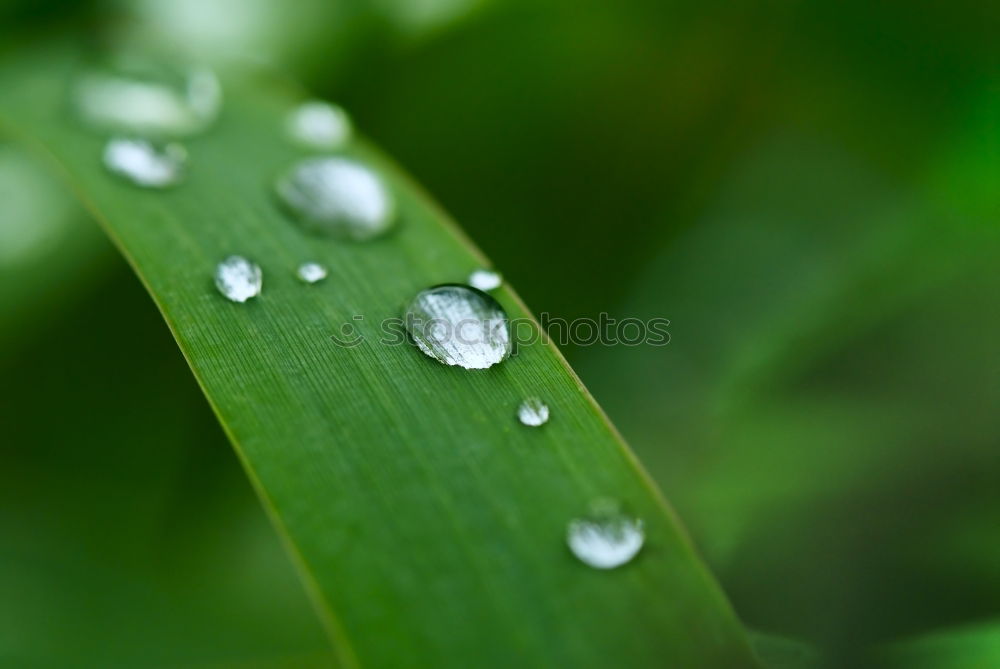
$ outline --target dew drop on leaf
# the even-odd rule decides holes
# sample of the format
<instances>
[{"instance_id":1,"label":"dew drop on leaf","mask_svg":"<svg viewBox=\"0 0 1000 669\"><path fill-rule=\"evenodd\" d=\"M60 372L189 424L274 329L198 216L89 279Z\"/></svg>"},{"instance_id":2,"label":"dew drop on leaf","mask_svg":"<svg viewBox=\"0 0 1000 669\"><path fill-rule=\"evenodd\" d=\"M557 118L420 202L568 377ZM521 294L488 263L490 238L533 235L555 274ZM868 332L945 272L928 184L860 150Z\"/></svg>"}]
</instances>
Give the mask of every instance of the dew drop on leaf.
<instances>
[{"instance_id":1,"label":"dew drop on leaf","mask_svg":"<svg viewBox=\"0 0 1000 669\"><path fill-rule=\"evenodd\" d=\"M517 416L520 422L526 426L537 427L546 423L549 419L549 406L537 397L531 397L524 400L519 406L517 412Z\"/></svg>"},{"instance_id":2,"label":"dew drop on leaf","mask_svg":"<svg viewBox=\"0 0 1000 669\"><path fill-rule=\"evenodd\" d=\"M463 285L447 284L423 290L411 301L404 313L405 326L411 338L422 352L443 364L471 369L484 369L499 363L508 357L511 351L511 340L507 314L496 300L481 291Z\"/></svg>"},{"instance_id":3,"label":"dew drop on leaf","mask_svg":"<svg viewBox=\"0 0 1000 669\"><path fill-rule=\"evenodd\" d=\"M309 284L314 284L326 278L328 274L327 268L317 262L307 262L300 265L297 270L297 275L300 280Z\"/></svg>"},{"instance_id":4,"label":"dew drop on leaf","mask_svg":"<svg viewBox=\"0 0 1000 669\"><path fill-rule=\"evenodd\" d=\"M351 119L341 107L322 101L314 100L305 102L296 107L287 117L286 126L289 137L296 143L306 148L322 150L329 150L341 147L350 140L353 130Z\"/></svg>"},{"instance_id":5,"label":"dew drop on leaf","mask_svg":"<svg viewBox=\"0 0 1000 669\"><path fill-rule=\"evenodd\" d=\"M164 188L178 183L182 178L187 156L185 149L177 143L168 143L161 145L142 139L116 137L111 139L106 143L102 158L105 167L111 172L139 186L150 188Z\"/></svg>"},{"instance_id":6,"label":"dew drop on leaf","mask_svg":"<svg viewBox=\"0 0 1000 669\"><path fill-rule=\"evenodd\" d=\"M156 138L188 136L206 130L218 116L222 102L221 87L214 73L206 69L180 69L142 61L122 59L114 65L85 71L76 78L72 91L73 105L77 114L86 125L96 130L121 132Z\"/></svg>"},{"instance_id":7,"label":"dew drop on leaf","mask_svg":"<svg viewBox=\"0 0 1000 669\"><path fill-rule=\"evenodd\" d=\"M642 548L645 538L643 521L623 513L620 503L609 499L600 499L592 503L589 513L585 516L572 520L567 526L567 543L572 553L585 564L596 569L612 569L628 563Z\"/></svg>"},{"instance_id":8,"label":"dew drop on leaf","mask_svg":"<svg viewBox=\"0 0 1000 669\"><path fill-rule=\"evenodd\" d=\"M393 198L380 177L367 166L350 159L335 157L306 158L296 163L278 178L275 192L282 203L305 230L323 236L360 241L372 239L387 232L393 226L395 210Z\"/></svg>"},{"instance_id":9,"label":"dew drop on leaf","mask_svg":"<svg viewBox=\"0 0 1000 669\"><path fill-rule=\"evenodd\" d=\"M488 291L498 288L502 282L500 275L490 270L480 269L471 273L468 279L468 284L473 287L483 291Z\"/></svg>"},{"instance_id":10,"label":"dew drop on leaf","mask_svg":"<svg viewBox=\"0 0 1000 669\"><path fill-rule=\"evenodd\" d=\"M260 294L262 289L262 272L260 267L254 263L241 256L234 255L228 257L218 264L215 273L215 284L221 294L233 302L242 303Z\"/></svg>"}]
</instances>

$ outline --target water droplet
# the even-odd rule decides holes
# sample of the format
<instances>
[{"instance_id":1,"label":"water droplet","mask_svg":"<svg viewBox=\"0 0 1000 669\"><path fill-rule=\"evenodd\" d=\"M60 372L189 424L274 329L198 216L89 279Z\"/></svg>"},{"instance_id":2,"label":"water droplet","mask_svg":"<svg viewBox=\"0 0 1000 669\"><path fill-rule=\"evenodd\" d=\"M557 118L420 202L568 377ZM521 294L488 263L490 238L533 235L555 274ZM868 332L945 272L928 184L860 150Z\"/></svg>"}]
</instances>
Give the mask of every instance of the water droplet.
<instances>
[{"instance_id":1,"label":"water droplet","mask_svg":"<svg viewBox=\"0 0 1000 669\"><path fill-rule=\"evenodd\" d=\"M215 276L215 284L219 291L228 299L235 302L242 303L260 294L262 289L262 272L259 266L243 257L234 255L228 257L217 265Z\"/></svg>"},{"instance_id":2,"label":"water droplet","mask_svg":"<svg viewBox=\"0 0 1000 669\"><path fill-rule=\"evenodd\" d=\"M473 287L483 291L487 291L495 289L501 285L502 281L499 274L490 270L480 269L471 273L468 279L468 284Z\"/></svg>"},{"instance_id":3,"label":"water droplet","mask_svg":"<svg viewBox=\"0 0 1000 669\"><path fill-rule=\"evenodd\" d=\"M304 159L294 165L278 179L276 186L277 195L305 229L318 234L337 238L365 241L385 233L393 224L394 200L378 175L363 164L344 158L322 157Z\"/></svg>"},{"instance_id":4,"label":"water droplet","mask_svg":"<svg viewBox=\"0 0 1000 669\"><path fill-rule=\"evenodd\" d=\"M298 278L304 282L311 284L316 283L326 278L328 274L327 270L323 265L313 262L306 262L299 266L297 273Z\"/></svg>"},{"instance_id":5,"label":"water droplet","mask_svg":"<svg viewBox=\"0 0 1000 669\"><path fill-rule=\"evenodd\" d=\"M190 135L204 130L215 120L221 107L222 97L221 87L213 72L206 69L181 70L141 61L122 61L110 67L86 71L74 82L73 99L77 113L86 124L96 129L132 133L148 137L173 137Z\"/></svg>"},{"instance_id":6,"label":"water droplet","mask_svg":"<svg viewBox=\"0 0 1000 669\"><path fill-rule=\"evenodd\" d=\"M351 136L353 128L349 116L342 108L326 102L314 100L302 103L289 114L287 121L287 130L292 139L306 148L319 149L336 149L347 143Z\"/></svg>"},{"instance_id":7,"label":"water droplet","mask_svg":"<svg viewBox=\"0 0 1000 669\"><path fill-rule=\"evenodd\" d=\"M589 566L599 569L611 569L628 563L641 549L645 538L643 520L626 515L616 500L602 499L592 503L590 511L585 517L574 519L567 526L567 542L570 549L575 556Z\"/></svg>"},{"instance_id":8,"label":"water droplet","mask_svg":"<svg viewBox=\"0 0 1000 669\"><path fill-rule=\"evenodd\" d=\"M517 414L519 421L526 426L536 427L545 424L549 418L549 406L537 397L531 397L524 400L518 407Z\"/></svg>"},{"instance_id":9,"label":"water droplet","mask_svg":"<svg viewBox=\"0 0 1000 669\"><path fill-rule=\"evenodd\" d=\"M144 139L119 138L111 138L105 146L103 154L103 163L108 170L140 186L154 188L163 188L178 183L182 176L187 156L185 149L180 144L170 143L158 146Z\"/></svg>"},{"instance_id":10,"label":"water droplet","mask_svg":"<svg viewBox=\"0 0 1000 669\"><path fill-rule=\"evenodd\" d=\"M511 353L511 340L507 316L500 304L487 294L467 286L450 284L433 287L422 291L410 302L405 312L405 325L412 339L423 353L447 365L456 365L468 369L485 369L502 361Z\"/></svg>"}]
</instances>

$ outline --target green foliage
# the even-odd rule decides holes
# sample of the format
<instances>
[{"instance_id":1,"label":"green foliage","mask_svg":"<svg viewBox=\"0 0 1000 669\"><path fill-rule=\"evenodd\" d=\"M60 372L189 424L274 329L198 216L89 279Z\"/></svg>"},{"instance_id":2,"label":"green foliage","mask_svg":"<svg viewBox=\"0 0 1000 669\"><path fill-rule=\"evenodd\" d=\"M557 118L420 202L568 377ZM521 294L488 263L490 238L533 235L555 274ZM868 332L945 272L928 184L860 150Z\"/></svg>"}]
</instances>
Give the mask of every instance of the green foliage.
<instances>
[{"instance_id":1,"label":"green foliage","mask_svg":"<svg viewBox=\"0 0 1000 669\"><path fill-rule=\"evenodd\" d=\"M11 134L46 153L106 229L150 291L299 565L343 663L349 666L688 666L729 668L754 664L739 624L661 497L557 351L547 343L525 346L501 366L479 373L438 365L409 345L381 346L379 327L422 287L461 280L485 261L396 169L367 144L355 143L346 152L379 168L399 200L399 230L383 239L360 245L307 237L276 208L269 185L280 169L298 155L281 131L291 98L260 81L229 86L224 114L213 131L187 142L191 168L185 185L163 192L141 190L109 176L98 162L103 139L79 128L66 113L64 97L75 59L44 49L41 54L21 54L0 71L5 100L0 121ZM647 545L637 560L614 573L597 572L575 561L564 546L565 523L597 496L616 496L646 522ZM216 262L236 252L263 266L265 293L245 305L229 303L214 291L210 280ZM542 395L553 408L553 420L542 429L526 429L514 420L515 406L527 395ZM330 267L330 278L315 286L303 286L293 275L298 263L316 259ZM363 346L339 348L329 338L359 313ZM503 287L497 297L514 319L530 317L513 292Z\"/></svg>"},{"instance_id":2,"label":"green foliage","mask_svg":"<svg viewBox=\"0 0 1000 669\"><path fill-rule=\"evenodd\" d=\"M575 0L371 0L297 3L294 13L277 0L78 1L0 0L0 46L15 63L21 46L62 27L100 44L168 45L225 70L249 55L336 101L440 198L533 308L556 316L666 317L672 321L669 347L563 347L563 351L679 511L705 559L746 624L780 636L750 639L765 664L807 660L787 638L805 640L835 667L993 666L991 626L1000 600L997 346L1000 240L995 23L983 2L926 3L786 2L749 7L724 3ZM0 414L8 428L0 477L0 531L11 540L0 568L3 664L30 664L44 647L55 664L145 665L298 666L311 657L323 661L321 636L231 453L166 331L94 225L64 206L72 200L6 149L0 156L0 259L8 228L69 214L54 244L0 268ZM136 449L137 434L171 416L150 446ZM246 541L217 531L246 526ZM129 502L110 505L96 489Z\"/></svg>"},{"instance_id":3,"label":"green foliage","mask_svg":"<svg viewBox=\"0 0 1000 669\"><path fill-rule=\"evenodd\" d=\"M881 664L890 669L988 669L1000 665L1000 627L995 620L957 628L940 630L921 636L896 642L880 649L876 654Z\"/></svg>"}]
</instances>

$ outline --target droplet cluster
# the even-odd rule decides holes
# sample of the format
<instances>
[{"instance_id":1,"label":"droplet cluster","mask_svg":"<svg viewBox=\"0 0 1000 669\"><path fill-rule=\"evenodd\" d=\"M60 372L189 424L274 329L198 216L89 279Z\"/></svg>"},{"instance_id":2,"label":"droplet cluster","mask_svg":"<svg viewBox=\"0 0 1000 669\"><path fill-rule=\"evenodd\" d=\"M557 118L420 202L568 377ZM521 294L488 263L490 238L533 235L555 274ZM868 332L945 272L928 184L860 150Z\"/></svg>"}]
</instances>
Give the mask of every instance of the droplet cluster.
<instances>
[{"instance_id":1,"label":"droplet cluster","mask_svg":"<svg viewBox=\"0 0 1000 669\"><path fill-rule=\"evenodd\" d=\"M202 68L181 69L130 62L86 71L76 81L71 93L78 116L88 127L107 135L101 159L106 169L121 180L145 189L163 189L181 184L188 170L188 151L181 142L207 130L222 112L222 87L213 72ZM353 141L353 123L342 107L311 99L291 109L285 119L284 134L291 143L309 153L278 173L273 186L276 202L306 234L348 242L367 242L381 238L394 229L398 216L393 191L380 174L363 161L343 154ZM471 272L464 284L443 284L420 290L403 309L406 332L418 350L439 363L468 370L485 370L501 363L511 356L512 340L507 313L490 293L503 285L499 273L482 267ZM628 563L642 548L645 538L643 521L624 512L619 502L603 499L592 503L588 511L567 524L566 542L574 557L594 569L611 569ZM230 255L216 264L213 277L218 292L230 302L243 304L262 295L264 274L259 264L241 255ZM550 421L550 408L541 398L526 397L516 408L516 418L524 427L539 428ZM314 260L304 260L292 271L302 284L313 285L328 279L328 266Z\"/></svg>"}]
</instances>

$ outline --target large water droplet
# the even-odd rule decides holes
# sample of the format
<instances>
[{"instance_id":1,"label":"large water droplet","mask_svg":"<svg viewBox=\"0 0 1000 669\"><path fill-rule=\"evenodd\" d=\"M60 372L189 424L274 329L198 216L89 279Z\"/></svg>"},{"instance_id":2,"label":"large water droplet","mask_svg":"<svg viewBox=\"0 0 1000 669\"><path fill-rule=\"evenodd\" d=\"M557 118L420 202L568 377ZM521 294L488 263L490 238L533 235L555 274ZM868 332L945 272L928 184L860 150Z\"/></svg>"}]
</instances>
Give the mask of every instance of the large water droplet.
<instances>
[{"instance_id":1,"label":"large water droplet","mask_svg":"<svg viewBox=\"0 0 1000 669\"><path fill-rule=\"evenodd\" d=\"M140 61L122 61L111 67L86 71L74 82L73 99L77 113L85 123L96 129L124 132L149 137L173 137L190 135L204 130L218 116L222 100L221 86L213 73L205 69L180 70Z\"/></svg>"},{"instance_id":2,"label":"large water droplet","mask_svg":"<svg viewBox=\"0 0 1000 669\"><path fill-rule=\"evenodd\" d=\"M503 361L511 353L511 340L507 316L500 304L487 294L467 286L447 284L422 290L409 304L404 315L405 325L411 337L423 353L445 364L460 366L467 369L484 369Z\"/></svg>"},{"instance_id":3,"label":"large water droplet","mask_svg":"<svg viewBox=\"0 0 1000 669\"><path fill-rule=\"evenodd\" d=\"M307 262L300 265L297 270L297 275L299 279L306 283L312 284L320 281L326 278L328 274L326 267L318 263L312 262Z\"/></svg>"},{"instance_id":4,"label":"large water droplet","mask_svg":"<svg viewBox=\"0 0 1000 669\"><path fill-rule=\"evenodd\" d=\"M521 423L527 426L536 427L545 424L549 418L549 407L540 399L536 397L531 397L526 399L519 405L517 413L518 418Z\"/></svg>"},{"instance_id":5,"label":"large water droplet","mask_svg":"<svg viewBox=\"0 0 1000 669\"><path fill-rule=\"evenodd\" d=\"M480 269L471 273L468 279L468 284L475 288L484 291L488 291L497 288L501 285L502 280L499 274L490 270Z\"/></svg>"},{"instance_id":6,"label":"large water droplet","mask_svg":"<svg viewBox=\"0 0 1000 669\"><path fill-rule=\"evenodd\" d=\"M584 517L572 520L567 526L567 543L573 554L585 564L598 569L611 569L627 563L637 554L642 547L645 539L643 520L626 515L616 500L600 499L591 504L590 512Z\"/></svg>"},{"instance_id":7,"label":"large water droplet","mask_svg":"<svg viewBox=\"0 0 1000 669\"><path fill-rule=\"evenodd\" d=\"M262 287L262 272L259 266L243 257L234 255L228 257L217 265L215 276L215 283L217 288L225 297L234 302L243 303L261 293Z\"/></svg>"},{"instance_id":8,"label":"large water droplet","mask_svg":"<svg viewBox=\"0 0 1000 669\"><path fill-rule=\"evenodd\" d=\"M306 158L295 164L277 180L276 189L279 198L306 230L330 237L360 241L371 239L386 232L393 225L394 209L393 198L378 175L368 167L352 160L334 157Z\"/></svg>"},{"instance_id":9,"label":"large water droplet","mask_svg":"<svg viewBox=\"0 0 1000 669\"><path fill-rule=\"evenodd\" d=\"M106 143L103 155L103 163L108 170L140 186L152 188L162 188L178 183L181 179L187 155L183 147L175 143L158 146L144 139L112 138Z\"/></svg>"},{"instance_id":10,"label":"large water droplet","mask_svg":"<svg viewBox=\"0 0 1000 669\"><path fill-rule=\"evenodd\" d=\"M325 150L335 149L345 145L352 135L352 124L348 115L342 108L326 102L314 100L302 103L289 114L287 121L287 130L291 138L297 143L307 148Z\"/></svg>"}]
</instances>

